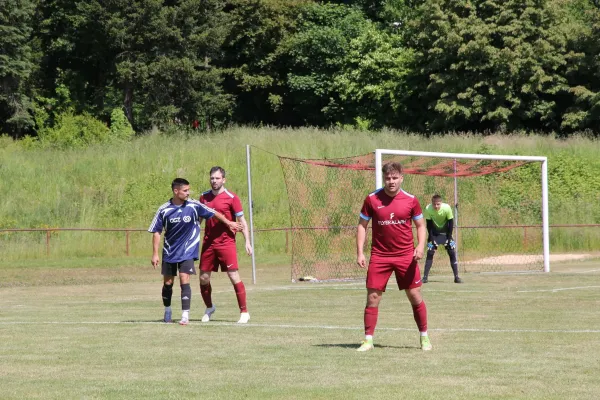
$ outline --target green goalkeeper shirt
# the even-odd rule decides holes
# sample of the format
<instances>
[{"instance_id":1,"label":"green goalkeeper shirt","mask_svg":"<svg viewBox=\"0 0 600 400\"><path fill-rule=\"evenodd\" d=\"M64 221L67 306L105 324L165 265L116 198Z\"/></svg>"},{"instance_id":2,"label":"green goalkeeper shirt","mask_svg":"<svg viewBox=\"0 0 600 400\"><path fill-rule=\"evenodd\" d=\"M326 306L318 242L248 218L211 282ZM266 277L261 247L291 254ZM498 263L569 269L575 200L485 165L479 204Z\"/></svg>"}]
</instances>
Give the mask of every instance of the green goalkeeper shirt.
<instances>
[{"instance_id":1,"label":"green goalkeeper shirt","mask_svg":"<svg viewBox=\"0 0 600 400\"><path fill-rule=\"evenodd\" d=\"M450 205L446 203L442 203L439 211L436 211L432 204L428 204L425 209L424 213L426 220L432 220L437 229L442 230L446 227L448 220L453 219L453 214L452 209Z\"/></svg>"}]
</instances>

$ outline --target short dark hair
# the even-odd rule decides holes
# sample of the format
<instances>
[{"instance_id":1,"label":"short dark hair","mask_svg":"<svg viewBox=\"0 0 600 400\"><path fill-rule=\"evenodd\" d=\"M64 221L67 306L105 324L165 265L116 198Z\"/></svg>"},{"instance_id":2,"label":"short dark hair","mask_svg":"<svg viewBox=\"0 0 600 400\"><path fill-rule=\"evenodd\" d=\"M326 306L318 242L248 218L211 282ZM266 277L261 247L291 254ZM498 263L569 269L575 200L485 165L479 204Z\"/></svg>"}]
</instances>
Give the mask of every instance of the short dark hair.
<instances>
[{"instance_id":1,"label":"short dark hair","mask_svg":"<svg viewBox=\"0 0 600 400\"><path fill-rule=\"evenodd\" d=\"M443 200L442 199L442 196L438 194L436 194L432 196L432 203L439 201Z\"/></svg>"},{"instance_id":2,"label":"short dark hair","mask_svg":"<svg viewBox=\"0 0 600 400\"><path fill-rule=\"evenodd\" d=\"M384 164L382 168L382 171L384 175L393 171L395 171L401 174L403 173L403 169L400 163L396 162L389 162L385 164Z\"/></svg>"},{"instance_id":3,"label":"short dark hair","mask_svg":"<svg viewBox=\"0 0 600 400\"><path fill-rule=\"evenodd\" d=\"M222 167L218 166L215 166L210 169L209 175L211 175L216 172L220 172L221 173L223 178L227 177L226 176L226 172Z\"/></svg>"},{"instance_id":4,"label":"short dark hair","mask_svg":"<svg viewBox=\"0 0 600 400\"><path fill-rule=\"evenodd\" d=\"M190 185L188 181L186 179L182 178L177 178L173 180L171 186L172 190L173 190L177 188L178 189L182 186L188 186Z\"/></svg>"}]
</instances>

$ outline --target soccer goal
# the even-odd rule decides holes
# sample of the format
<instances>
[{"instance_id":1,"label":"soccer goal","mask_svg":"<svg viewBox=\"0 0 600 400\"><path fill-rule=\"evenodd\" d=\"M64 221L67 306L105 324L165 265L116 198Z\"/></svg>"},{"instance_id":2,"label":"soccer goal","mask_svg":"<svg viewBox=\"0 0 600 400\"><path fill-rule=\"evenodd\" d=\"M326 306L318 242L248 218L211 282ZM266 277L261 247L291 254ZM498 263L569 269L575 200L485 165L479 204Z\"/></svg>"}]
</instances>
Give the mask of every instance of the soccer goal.
<instances>
[{"instance_id":1,"label":"soccer goal","mask_svg":"<svg viewBox=\"0 0 600 400\"><path fill-rule=\"evenodd\" d=\"M433 192L441 194L447 203L453 205L455 217L455 236L458 244L459 266L465 272L497 272L550 271L549 256L547 157L445 153L376 149L375 154L375 188L383 187L382 165L388 161L399 161L405 168L404 189L417 195L424 208L430 201ZM444 257L439 253L434 269L447 271L448 267L442 267Z\"/></svg>"},{"instance_id":2,"label":"soccer goal","mask_svg":"<svg viewBox=\"0 0 600 400\"><path fill-rule=\"evenodd\" d=\"M374 152L360 156L331 159L303 159L279 157L284 174L290 207L292 254L292 281L308 276L321 280L339 280L363 278L365 272L356 265L355 238L359 212L363 201L368 193L382 186L381 166L388 161L399 161L404 169L404 190L417 196L424 209L435 193L441 195L444 201L453 207L455 215L455 235L460 272L504 272L549 271L547 158L541 157L440 153L378 149ZM430 274L451 274L448 258L444 251L438 251Z\"/></svg>"}]
</instances>

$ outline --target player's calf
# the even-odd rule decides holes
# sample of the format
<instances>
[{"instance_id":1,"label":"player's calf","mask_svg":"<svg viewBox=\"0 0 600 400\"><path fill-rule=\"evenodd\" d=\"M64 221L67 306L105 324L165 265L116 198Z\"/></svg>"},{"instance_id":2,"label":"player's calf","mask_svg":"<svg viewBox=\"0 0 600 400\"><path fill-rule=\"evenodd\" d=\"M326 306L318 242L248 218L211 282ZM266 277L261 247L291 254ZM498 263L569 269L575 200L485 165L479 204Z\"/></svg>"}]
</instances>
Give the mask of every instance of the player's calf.
<instances>
[{"instance_id":1,"label":"player's calf","mask_svg":"<svg viewBox=\"0 0 600 400\"><path fill-rule=\"evenodd\" d=\"M188 310L190 309L191 301L192 294L190 285L189 283L187 284L182 284L180 285L181 289L181 298L182 310Z\"/></svg>"},{"instance_id":2,"label":"player's calf","mask_svg":"<svg viewBox=\"0 0 600 400\"><path fill-rule=\"evenodd\" d=\"M162 296L163 304L166 308L171 306L172 295L173 291L173 284L168 285L169 284L163 284L162 292Z\"/></svg>"}]
</instances>

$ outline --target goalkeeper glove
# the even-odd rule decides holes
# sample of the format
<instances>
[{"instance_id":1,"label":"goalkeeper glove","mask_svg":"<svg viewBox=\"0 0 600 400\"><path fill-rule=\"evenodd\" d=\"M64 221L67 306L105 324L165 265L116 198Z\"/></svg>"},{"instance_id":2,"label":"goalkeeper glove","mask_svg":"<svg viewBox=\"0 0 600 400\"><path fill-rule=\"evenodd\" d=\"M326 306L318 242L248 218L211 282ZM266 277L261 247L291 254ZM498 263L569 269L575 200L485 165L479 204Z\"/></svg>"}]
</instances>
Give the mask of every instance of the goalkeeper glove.
<instances>
[{"instance_id":1,"label":"goalkeeper glove","mask_svg":"<svg viewBox=\"0 0 600 400\"><path fill-rule=\"evenodd\" d=\"M448 249L455 250L456 246L456 244L454 240L450 238L446 240L445 247Z\"/></svg>"},{"instance_id":2,"label":"goalkeeper glove","mask_svg":"<svg viewBox=\"0 0 600 400\"><path fill-rule=\"evenodd\" d=\"M427 247L429 251L432 251L437 250L438 245L437 244L436 242L432 240L427 243Z\"/></svg>"}]
</instances>

